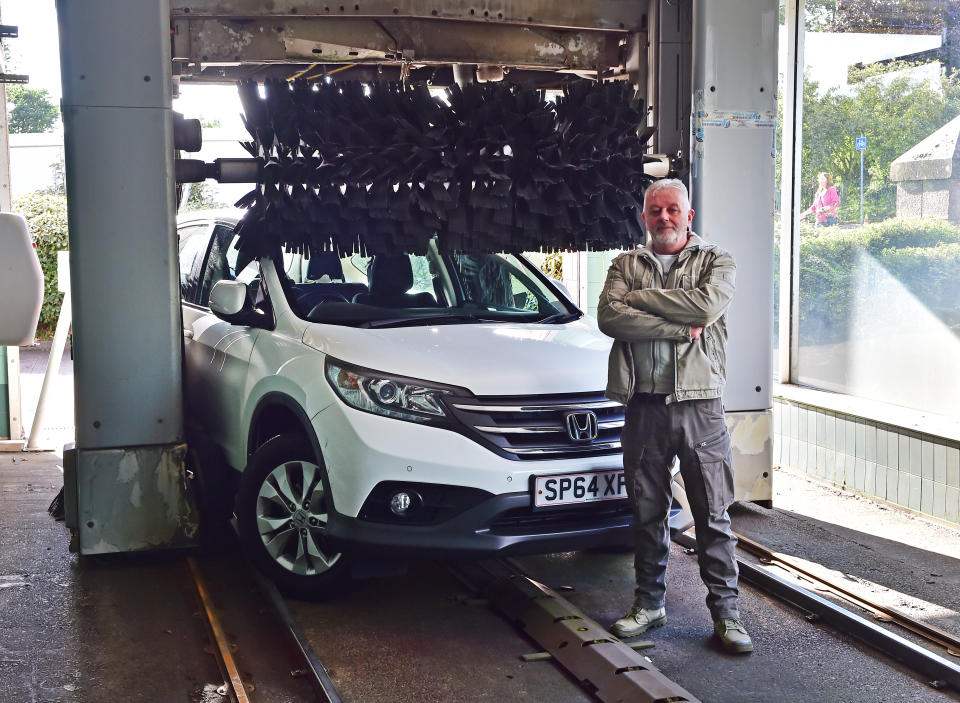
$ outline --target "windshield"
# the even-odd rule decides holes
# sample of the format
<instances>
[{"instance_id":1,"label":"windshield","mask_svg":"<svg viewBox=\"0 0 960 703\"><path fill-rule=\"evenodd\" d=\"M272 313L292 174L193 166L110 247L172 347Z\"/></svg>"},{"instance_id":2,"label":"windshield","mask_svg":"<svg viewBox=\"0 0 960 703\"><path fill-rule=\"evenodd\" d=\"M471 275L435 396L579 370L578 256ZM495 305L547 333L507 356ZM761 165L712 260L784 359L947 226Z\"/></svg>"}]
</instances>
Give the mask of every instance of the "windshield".
<instances>
[{"instance_id":1,"label":"windshield","mask_svg":"<svg viewBox=\"0 0 960 703\"><path fill-rule=\"evenodd\" d=\"M290 306L299 317L314 322L373 327L407 326L422 324L467 324L475 322L500 322L563 323L580 317L582 313L559 295L539 270L523 257L514 253L440 255L432 241L427 255L384 255L369 257L357 255L341 258L330 252L316 254L311 258L297 256L286 268L287 283L284 287Z\"/></svg>"}]
</instances>

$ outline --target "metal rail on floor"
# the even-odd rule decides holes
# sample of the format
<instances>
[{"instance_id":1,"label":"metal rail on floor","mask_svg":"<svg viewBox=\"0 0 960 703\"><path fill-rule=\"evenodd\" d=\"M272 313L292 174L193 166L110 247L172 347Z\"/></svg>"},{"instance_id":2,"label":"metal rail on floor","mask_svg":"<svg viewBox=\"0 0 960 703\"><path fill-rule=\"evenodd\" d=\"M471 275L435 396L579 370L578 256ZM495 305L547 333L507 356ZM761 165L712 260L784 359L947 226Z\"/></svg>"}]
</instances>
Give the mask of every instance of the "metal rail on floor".
<instances>
[{"instance_id":1,"label":"metal rail on floor","mask_svg":"<svg viewBox=\"0 0 960 703\"><path fill-rule=\"evenodd\" d=\"M737 557L742 579L760 589L814 615L821 621L887 655L907 667L932 679L931 684L948 686L960 692L960 666L873 623L764 569ZM686 533L672 535L677 544L690 549L696 549L695 538Z\"/></svg>"},{"instance_id":2,"label":"metal rail on floor","mask_svg":"<svg viewBox=\"0 0 960 703\"><path fill-rule=\"evenodd\" d=\"M458 565L454 574L470 588L487 596L494 607L509 619L516 623L576 679L602 701L628 701L632 703L697 702L697 698L664 675L644 657L612 635L551 589L531 579L507 561L497 560Z\"/></svg>"},{"instance_id":3,"label":"metal rail on floor","mask_svg":"<svg viewBox=\"0 0 960 703\"><path fill-rule=\"evenodd\" d=\"M250 571L255 577L260 591L267 599L297 655L303 664L303 671L310 676L313 687L322 703L343 703L325 668L310 646L308 640L300 628L275 585L248 564ZM219 692L237 703L250 703L257 698L249 693L254 687L246 685L233 656L233 646L228 640L200 568L193 556L188 556L187 561L200 601L203 614L214 644L214 654L226 682Z\"/></svg>"},{"instance_id":4,"label":"metal rail on floor","mask_svg":"<svg viewBox=\"0 0 960 703\"><path fill-rule=\"evenodd\" d=\"M274 584L270 581L257 570L252 570L261 590L267 597L276 614L283 624L292 644L304 662L311 676L314 687L327 703L342 703L342 700L331 679L326 669L310 645L307 637L300 628L282 596Z\"/></svg>"},{"instance_id":5,"label":"metal rail on floor","mask_svg":"<svg viewBox=\"0 0 960 703\"><path fill-rule=\"evenodd\" d=\"M237 703L251 703L233 656L231 648L214 607L205 582L196 561L192 556L188 556L187 561L201 604L203 613L215 647L215 654L219 665L229 687L229 691L224 690L224 696L228 691Z\"/></svg>"},{"instance_id":6,"label":"metal rail on floor","mask_svg":"<svg viewBox=\"0 0 960 703\"><path fill-rule=\"evenodd\" d=\"M950 655L960 657L960 638L942 629L911 617L895 608L888 607L857 595L843 586L812 572L787 557L774 552L767 547L736 532L740 547L759 558L762 563L776 564L824 586L832 592L857 606L874 614L877 618L892 622L916 634L933 643L945 648Z\"/></svg>"}]
</instances>

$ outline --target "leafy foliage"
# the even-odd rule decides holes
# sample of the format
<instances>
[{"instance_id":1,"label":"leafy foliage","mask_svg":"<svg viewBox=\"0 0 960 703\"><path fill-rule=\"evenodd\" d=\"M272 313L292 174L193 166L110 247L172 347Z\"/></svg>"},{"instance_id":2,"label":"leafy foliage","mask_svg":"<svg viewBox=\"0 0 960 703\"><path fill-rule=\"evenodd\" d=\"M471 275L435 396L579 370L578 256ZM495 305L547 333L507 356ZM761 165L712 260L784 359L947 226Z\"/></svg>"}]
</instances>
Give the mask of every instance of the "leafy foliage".
<instances>
[{"instance_id":1,"label":"leafy foliage","mask_svg":"<svg viewBox=\"0 0 960 703\"><path fill-rule=\"evenodd\" d=\"M918 82L908 75L882 76L865 72L863 81L855 86L852 94L846 95L832 88L820 95L818 82L804 78L803 139L801 196L804 206L812 202L817 186L817 172L826 171L832 174L841 194L840 221L859 221L859 191L860 155L853 144L860 133L866 136L868 147L864 155L865 214L868 221L880 220L895 215L895 185L889 179L890 164L900 155L960 114L960 73L943 76L940 91L926 82Z\"/></svg>"},{"instance_id":2,"label":"leafy foliage","mask_svg":"<svg viewBox=\"0 0 960 703\"><path fill-rule=\"evenodd\" d=\"M59 115L59 108L51 101L48 91L41 89L30 89L19 86L14 86L7 89L7 100L13 104L9 118L9 132L14 133L34 133L51 131Z\"/></svg>"},{"instance_id":3,"label":"leafy foliage","mask_svg":"<svg viewBox=\"0 0 960 703\"><path fill-rule=\"evenodd\" d=\"M38 338L48 338L52 336L56 325L63 297L57 290L57 252L68 249L67 205L65 196L50 193L34 192L16 199L13 210L25 217L34 242L44 277L44 299L41 311L37 334Z\"/></svg>"},{"instance_id":4,"label":"leafy foliage","mask_svg":"<svg viewBox=\"0 0 960 703\"><path fill-rule=\"evenodd\" d=\"M58 160L50 165L52 176L52 183L40 192L64 196L66 195L66 185L65 164L64 157L61 155Z\"/></svg>"},{"instance_id":5,"label":"leafy foliage","mask_svg":"<svg viewBox=\"0 0 960 703\"><path fill-rule=\"evenodd\" d=\"M562 251L556 251L549 254L540 265L540 270L549 278L556 280L562 280Z\"/></svg>"},{"instance_id":6,"label":"leafy foliage","mask_svg":"<svg viewBox=\"0 0 960 703\"><path fill-rule=\"evenodd\" d=\"M857 228L820 228L801 231L800 248L800 328L802 345L831 343L846 340L854 334L852 312L858 298L872 293L858 288L857 278L863 256L867 255L910 291L922 303L960 336L960 288L956 283L960 278L960 226L935 218L914 219L894 219Z\"/></svg>"},{"instance_id":7,"label":"leafy foliage","mask_svg":"<svg viewBox=\"0 0 960 703\"><path fill-rule=\"evenodd\" d=\"M923 32L928 33L938 33L943 29L946 15L950 5L955 4L954 0L828 0L820 0L816 5L834 5L834 10L829 31L844 32L909 33Z\"/></svg>"},{"instance_id":8,"label":"leafy foliage","mask_svg":"<svg viewBox=\"0 0 960 703\"><path fill-rule=\"evenodd\" d=\"M186 196L179 209L182 212L198 210L213 209L226 207L226 204L218 198L215 185L208 183L194 183L189 185Z\"/></svg>"}]
</instances>

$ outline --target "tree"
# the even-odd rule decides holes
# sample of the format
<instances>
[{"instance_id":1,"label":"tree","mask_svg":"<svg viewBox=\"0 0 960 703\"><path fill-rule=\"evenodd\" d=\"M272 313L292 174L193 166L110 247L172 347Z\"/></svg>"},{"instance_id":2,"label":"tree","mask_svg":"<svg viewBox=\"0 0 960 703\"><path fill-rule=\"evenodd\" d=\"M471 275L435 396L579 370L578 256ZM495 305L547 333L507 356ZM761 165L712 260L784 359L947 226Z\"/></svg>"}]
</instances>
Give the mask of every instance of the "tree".
<instances>
[{"instance_id":1,"label":"tree","mask_svg":"<svg viewBox=\"0 0 960 703\"><path fill-rule=\"evenodd\" d=\"M17 198L12 209L25 218L34 241L38 257L44 276L44 298L39 321L37 336L42 339L49 339L55 330L63 297L57 288L57 252L68 248L68 229L67 202L65 196L37 191Z\"/></svg>"},{"instance_id":2,"label":"tree","mask_svg":"<svg viewBox=\"0 0 960 703\"><path fill-rule=\"evenodd\" d=\"M61 154L58 160L50 164L52 175L52 182L50 186L43 188L40 192L53 195L66 195L65 159Z\"/></svg>"},{"instance_id":3,"label":"tree","mask_svg":"<svg viewBox=\"0 0 960 703\"><path fill-rule=\"evenodd\" d=\"M183 212L198 210L213 209L225 207L225 203L219 199L214 185L209 183L194 183L189 185L183 202L179 210Z\"/></svg>"},{"instance_id":4,"label":"tree","mask_svg":"<svg viewBox=\"0 0 960 703\"><path fill-rule=\"evenodd\" d=\"M865 153L864 180L865 194L871 202L865 204L868 218L874 220L892 216L895 210L894 186L889 178L890 164L899 156L960 113L960 75L942 76L940 89L914 79L905 71L896 76L865 73L863 79L852 87L852 94L843 94L833 88L820 95L818 84L806 77L804 83L803 138L801 195L803 204L812 203L818 171L827 171L844 186L848 194L841 202L841 219L857 219L859 199L850 196L859 188L860 156L853 143L860 133L867 137L868 148Z\"/></svg>"},{"instance_id":5,"label":"tree","mask_svg":"<svg viewBox=\"0 0 960 703\"><path fill-rule=\"evenodd\" d=\"M51 131L59 115L59 109L53 104L47 91L42 89L30 89L19 86L13 86L7 90L7 98L14 106L10 112L9 131L13 133L34 133Z\"/></svg>"}]
</instances>

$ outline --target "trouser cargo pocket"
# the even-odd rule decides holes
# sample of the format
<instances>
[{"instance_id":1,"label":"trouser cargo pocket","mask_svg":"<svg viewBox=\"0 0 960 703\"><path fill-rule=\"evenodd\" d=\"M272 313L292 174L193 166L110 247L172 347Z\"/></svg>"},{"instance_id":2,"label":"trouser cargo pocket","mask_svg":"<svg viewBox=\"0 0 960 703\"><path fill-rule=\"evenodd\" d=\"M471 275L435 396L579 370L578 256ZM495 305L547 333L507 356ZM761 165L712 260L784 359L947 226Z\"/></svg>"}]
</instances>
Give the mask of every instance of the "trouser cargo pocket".
<instances>
[{"instance_id":1,"label":"trouser cargo pocket","mask_svg":"<svg viewBox=\"0 0 960 703\"><path fill-rule=\"evenodd\" d=\"M695 448L704 485L708 507L711 518L716 519L721 518L733 501L734 493L732 460L729 434L725 429L721 434L698 444Z\"/></svg>"}]
</instances>

